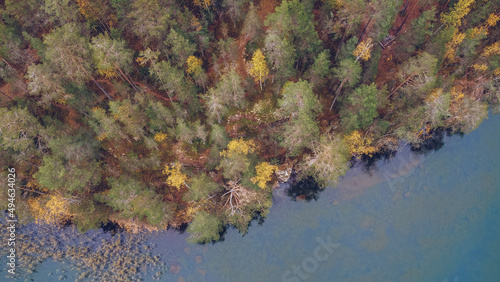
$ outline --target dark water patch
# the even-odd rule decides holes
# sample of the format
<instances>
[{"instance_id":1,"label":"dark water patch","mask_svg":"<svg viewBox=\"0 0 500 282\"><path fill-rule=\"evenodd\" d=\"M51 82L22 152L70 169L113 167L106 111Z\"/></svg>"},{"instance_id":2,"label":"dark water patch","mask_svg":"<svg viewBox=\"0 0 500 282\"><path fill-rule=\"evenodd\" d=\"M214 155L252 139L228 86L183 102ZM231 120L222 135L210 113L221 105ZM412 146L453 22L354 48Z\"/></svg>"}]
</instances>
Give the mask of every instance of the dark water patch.
<instances>
[{"instance_id":1,"label":"dark water patch","mask_svg":"<svg viewBox=\"0 0 500 282\"><path fill-rule=\"evenodd\" d=\"M314 179L313 177L308 177L296 182L292 181L292 183L287 191L287 195L294 201L299 201L304 200L307 202L313 200L317 201L319 197L319 193L323 190L319 185Z\"/></svg>"},{"instance_id":2,"label":"dark water patch","mask_svg":"<svg viewBox=\"0 0 500 282\"><path fill-rule=\"evenodd\" d=\"M447 136L449 137L453 135L457 135L461 137L463 136L463 133L457 132L453 132L450 130L439 128L434 130L430 133L431 137L425 139L422 143L413 145L411 146L412 152L425 155L434 152L439 151L445 145L444 137Z\"/></svg>"},{"instance_id":3,"label":"dark water patch","mask_svg":"<svg viewBox=\"0 0 500 282\"><path fill-rule=\"evenodd\" d=\"M385 161L392 159L398 152L399 151L391 150L380 150L382 151L376 153L371 156L365 155L361 156L361 158L353 158L351 161L351 168L358 166L361 166L365 172L372 172L376 167L377 162L384 160Z\"/></svg>"},{"instance_id":4,"label":"dark water patch","mask_svg":"<svg viewBox=\"0 0 500 282\"><path fill-rule=\"evenodd\" d=\"M116 235L117 233L121 233L125 231L123 227L116 223L111 221L108 221L108 222L104 224L103 222L100 227L100 229L104 232L108 232L112 234L110 235Z\"/></svg>"}]
</instances>

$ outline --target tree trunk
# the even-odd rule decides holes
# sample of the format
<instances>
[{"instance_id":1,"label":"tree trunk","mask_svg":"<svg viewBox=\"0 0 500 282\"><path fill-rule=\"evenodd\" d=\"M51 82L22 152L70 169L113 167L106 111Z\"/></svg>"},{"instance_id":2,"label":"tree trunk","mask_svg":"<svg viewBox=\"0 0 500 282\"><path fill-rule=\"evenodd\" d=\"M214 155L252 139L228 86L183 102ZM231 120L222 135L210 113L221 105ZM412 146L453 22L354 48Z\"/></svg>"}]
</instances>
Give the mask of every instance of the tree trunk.
<instances>
[{"instance_id":1,"label":"tree trunk","mask_svg":"<svg viewBox=\"0 0 500 282\"><path fill-rule=\"evenodd\" d=\"M344 84L347 80L347 78L345 78L342 82L338 89L337 89L335 98L334 99L330 107L330 109L331 111L337 98L340 93L341 90Z\"/></svg>"},{"instance_id":2,"label":"tree trunk","mask_svg":"<svg viewBox=\"0 0 500 282\"><path fill-rule=\"evenodd\" d=\"M108 99L112 101L113 99L102 87L92 76L91 78L92 80L99 88L108 98Z\"/></svg>"}]
</instances>

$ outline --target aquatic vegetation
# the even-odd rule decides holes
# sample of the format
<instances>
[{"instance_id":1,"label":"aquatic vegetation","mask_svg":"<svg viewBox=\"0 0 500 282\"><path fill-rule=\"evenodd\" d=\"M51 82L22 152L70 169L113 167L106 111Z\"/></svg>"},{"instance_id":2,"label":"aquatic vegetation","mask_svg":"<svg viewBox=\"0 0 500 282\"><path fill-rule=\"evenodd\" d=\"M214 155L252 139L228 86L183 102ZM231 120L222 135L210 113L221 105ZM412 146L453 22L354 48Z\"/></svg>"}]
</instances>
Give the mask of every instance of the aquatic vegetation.
<instances>
[{"instance_id":1,"label":"aquatic vegetation","mask_svg":"<svg viewBox=\"0 0 500 282\"><path fill-rule=\"evenodd\" d=\"M109 233L105 233L101 230L97 231L92 231L82 234L74 227L59 228L46 224L29 224L19 228L16 240L18 241L16 252L20 274L29 278L41 263L49 259L69 264L71 270L78 271L79 279L101 281L133 281L159 279L162 274L166 272L165 263L161 262L159 256L154 256L149 245L144 244L146 233L121 235L120 233L113 236ZM0 219L0 235L4 238L8 237L7 223ZM3 240L0 253L3 257L8 248ZM146 276L145 269L151 269L146 273L156 273L152 276Z\"/></svg>"}]
</instances>

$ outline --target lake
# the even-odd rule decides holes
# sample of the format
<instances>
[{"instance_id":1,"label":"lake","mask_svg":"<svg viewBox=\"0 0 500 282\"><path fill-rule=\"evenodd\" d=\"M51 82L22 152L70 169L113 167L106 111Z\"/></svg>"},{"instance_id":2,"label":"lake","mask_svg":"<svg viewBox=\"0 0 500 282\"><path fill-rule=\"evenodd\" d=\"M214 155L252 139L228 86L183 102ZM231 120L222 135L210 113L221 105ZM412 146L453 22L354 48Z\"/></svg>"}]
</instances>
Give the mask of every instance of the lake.
<instances>
[{"instance_id":1,"label":"lake","mask_svg":"<svg viewBox=\"0 0 500 282\"><path fill-rule=\"evenodd\" d=\"M223 242L205 245L191 245L184 242L187 235L174 231L157 232L146 236L152 252L160 256L166 266L161 281L444 281L500 281L500 116L491 116L475 131L462 137L457 135L444 138L444 147L426 154L415 154L406 146L391 159L378 161L368 170L362 167L353 168L339 183L338 187L325 189L317 195L317 200L305 201L292 201L283 187L275 191L275 201L268 216L261 225L255 220L245 236L230 228L224 236ZM67 264L47 260L33 275L34 281L51 281L63 270L65 274L61 279L74 281L78 274L71 270L64 270ZM144 270L144 279L149 282L154 274L149 268Z\"/></svg>"}]
</instances>

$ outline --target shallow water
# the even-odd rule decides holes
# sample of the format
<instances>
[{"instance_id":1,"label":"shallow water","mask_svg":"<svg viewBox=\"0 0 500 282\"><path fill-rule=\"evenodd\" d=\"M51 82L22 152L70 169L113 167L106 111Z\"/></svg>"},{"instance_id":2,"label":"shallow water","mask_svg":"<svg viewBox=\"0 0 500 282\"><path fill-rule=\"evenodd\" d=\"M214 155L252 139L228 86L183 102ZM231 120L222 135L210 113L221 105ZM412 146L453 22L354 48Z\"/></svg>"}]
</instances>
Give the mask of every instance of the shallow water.
<instances>
[{"instance_id":1,"label":"shallow water","mask_svg":"<svg viewBox=\"0 0 500 282\"><path fill-rule=\"evenodd\" d=\"M425 156L413 154L406 147L391 160L378 162L370 172L363 172L361 168L352 169L336 188L330 188L320 193L318 201L304 202L290 201L283 191L276 191L276 201L263 225L254 221L247 234L242 237L234 228L227 231L222 242L206 245L191 245L184 242L186 235L173 231L159 232L149 236L148 243L154 244L153 253L160 254L167 267L171 265L180 266L180 272L174 274L167 270L161 279L165 281L449 281L500 281L500 145L500 116L492 116L470 135L446 137L444 148ZM54 278L47 274L58 271L62 264L48 261L33 277L35 281L50 281ZM145 280L150 281L153 273L145 273ZM74 281L75 276L68 273L65 278Z\"/></svg>"}]
</instances>

